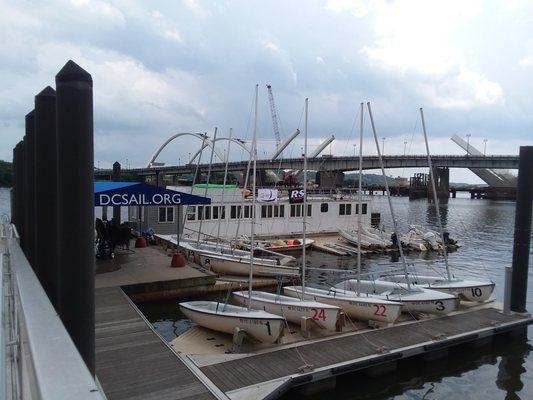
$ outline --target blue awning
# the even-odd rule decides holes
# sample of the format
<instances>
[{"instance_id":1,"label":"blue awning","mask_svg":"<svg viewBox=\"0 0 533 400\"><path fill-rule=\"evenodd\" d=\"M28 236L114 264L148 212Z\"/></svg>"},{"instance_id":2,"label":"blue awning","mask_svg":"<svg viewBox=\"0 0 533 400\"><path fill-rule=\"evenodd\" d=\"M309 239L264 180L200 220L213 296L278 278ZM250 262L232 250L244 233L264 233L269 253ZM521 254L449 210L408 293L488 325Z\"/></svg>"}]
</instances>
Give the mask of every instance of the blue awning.
<instances>
[{"instance_id":1,"label":"blue awning","mask_svg":"<svg viewBox=\"0 0 533 400\"><path fill-rule=\"evenodd\" d=\"M100 181L94 183L94 192L95 206L152 206L175 205L204 204L211 204L211 199L206 197L198 196L167 189L163 187L137 182L122 182Z\"/></svg>"}]
</instances>

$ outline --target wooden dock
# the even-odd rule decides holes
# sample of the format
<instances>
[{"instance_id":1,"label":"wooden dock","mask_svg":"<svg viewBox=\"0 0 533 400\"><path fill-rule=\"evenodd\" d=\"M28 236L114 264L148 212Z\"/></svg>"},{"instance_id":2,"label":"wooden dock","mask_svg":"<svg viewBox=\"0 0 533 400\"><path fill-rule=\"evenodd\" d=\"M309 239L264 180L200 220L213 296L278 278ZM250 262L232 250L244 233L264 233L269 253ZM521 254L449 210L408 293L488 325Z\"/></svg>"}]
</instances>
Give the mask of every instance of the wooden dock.
<instances>
[{"instance_id":1,"label":"wooden dock","mask_svg":"<svg viewBox=\"0 0 533 400\"><path fill-rule=\"evenodd\" d=\"M119 287L96 289L96 374L108 400L121 399L181 399L200 400L221 398L214 395L186 365L151 328L124 294Z\"/></svg>"},{"instance_id":2,"label":"wooden dock","mask_svg":"<svg viewBox=\"0 0 533 400\"><path fill-rule=\"evenodd\" d=\"M198 358L200 371L215 385L230 397L241 399L274 398L291 387L366 368L412 356L444 349L457 345L482 339L509 330L532 323L533 319L529 316L516 315L505 315L495 308L485 308L454 315L414 322L382 329L351 333L288 346L252 355L238 355L236 359L213 357L211 362L204 356Z\"/></svg>"}]
</instances>

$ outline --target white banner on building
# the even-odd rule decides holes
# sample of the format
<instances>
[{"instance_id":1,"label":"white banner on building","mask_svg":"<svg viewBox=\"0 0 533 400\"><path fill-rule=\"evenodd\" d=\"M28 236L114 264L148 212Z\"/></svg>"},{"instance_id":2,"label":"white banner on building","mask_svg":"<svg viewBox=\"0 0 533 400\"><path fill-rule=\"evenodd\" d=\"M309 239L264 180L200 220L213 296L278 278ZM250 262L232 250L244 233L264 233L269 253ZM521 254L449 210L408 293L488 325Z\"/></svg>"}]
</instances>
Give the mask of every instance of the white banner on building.
<instances>
[{"instance_id":1,"label":"white banner on building","mask_svg":"<svg viewBox=\"0 0 533 400\"><path fill-rule=\"evenodd\" d=\"M258 189L258 192L257 201L261 203L270 203L277 202L278 198L278 189Z\"/></svg>"}]
</instances>

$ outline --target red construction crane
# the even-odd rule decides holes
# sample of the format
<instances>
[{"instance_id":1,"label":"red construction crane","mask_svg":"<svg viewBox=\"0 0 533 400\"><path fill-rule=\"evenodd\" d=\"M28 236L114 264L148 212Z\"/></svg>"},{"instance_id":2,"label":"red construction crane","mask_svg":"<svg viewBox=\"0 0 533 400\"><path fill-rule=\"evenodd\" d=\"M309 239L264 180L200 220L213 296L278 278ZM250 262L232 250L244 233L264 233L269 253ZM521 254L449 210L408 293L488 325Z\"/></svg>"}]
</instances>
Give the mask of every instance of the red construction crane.
<instances>
[{"instance_id":1,"label":"red construction crane","mask_svg":"<svg viewBox=\"0 0 533 400\"><path fill-rule=\"evenodd\" d=\"M278 117L274 99L271 85L267 85L269 100L270 107L272 119L274 134L275 134L276 146L279 146L281 141L280 136L278 121Z\"/></svg>"}]
</instances>

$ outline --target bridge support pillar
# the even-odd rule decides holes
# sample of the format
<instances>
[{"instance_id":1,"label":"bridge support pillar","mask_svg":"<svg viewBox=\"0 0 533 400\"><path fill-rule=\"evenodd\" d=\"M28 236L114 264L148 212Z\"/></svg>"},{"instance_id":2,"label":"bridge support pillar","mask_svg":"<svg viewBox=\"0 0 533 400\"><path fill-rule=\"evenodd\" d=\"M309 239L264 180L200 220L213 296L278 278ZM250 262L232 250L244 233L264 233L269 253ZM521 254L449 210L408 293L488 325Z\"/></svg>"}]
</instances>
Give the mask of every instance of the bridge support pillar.
<instances>
[{"instance_id":1,"label":"bridge support pillar","mask_svg":"<svg viewBox=\"0 0 533 400\"><path fill-rule=\"evenodd\" d=\"M438 199L446 199L450 197L449 178L449 168L445 167L433 167L433 175L435 178L435 183ZM428 192L428 199L432 199L432 194ZM428 191L432 190L431 188L431 184L428 184ZM431 179L431 173L428 178Z\"/></svg>"},{"instance_id":2,"label":"bridge support pillar","mask_svg":"<svg viewBox=\"0 0 533 400\"><path fill-rule=\"evenodd\" d=\"M344 178L344 172L338 171L317 171L316 176L316 182L319 188L334 188L338 187L343 186Z\"/></svg>"}]
</instances>

